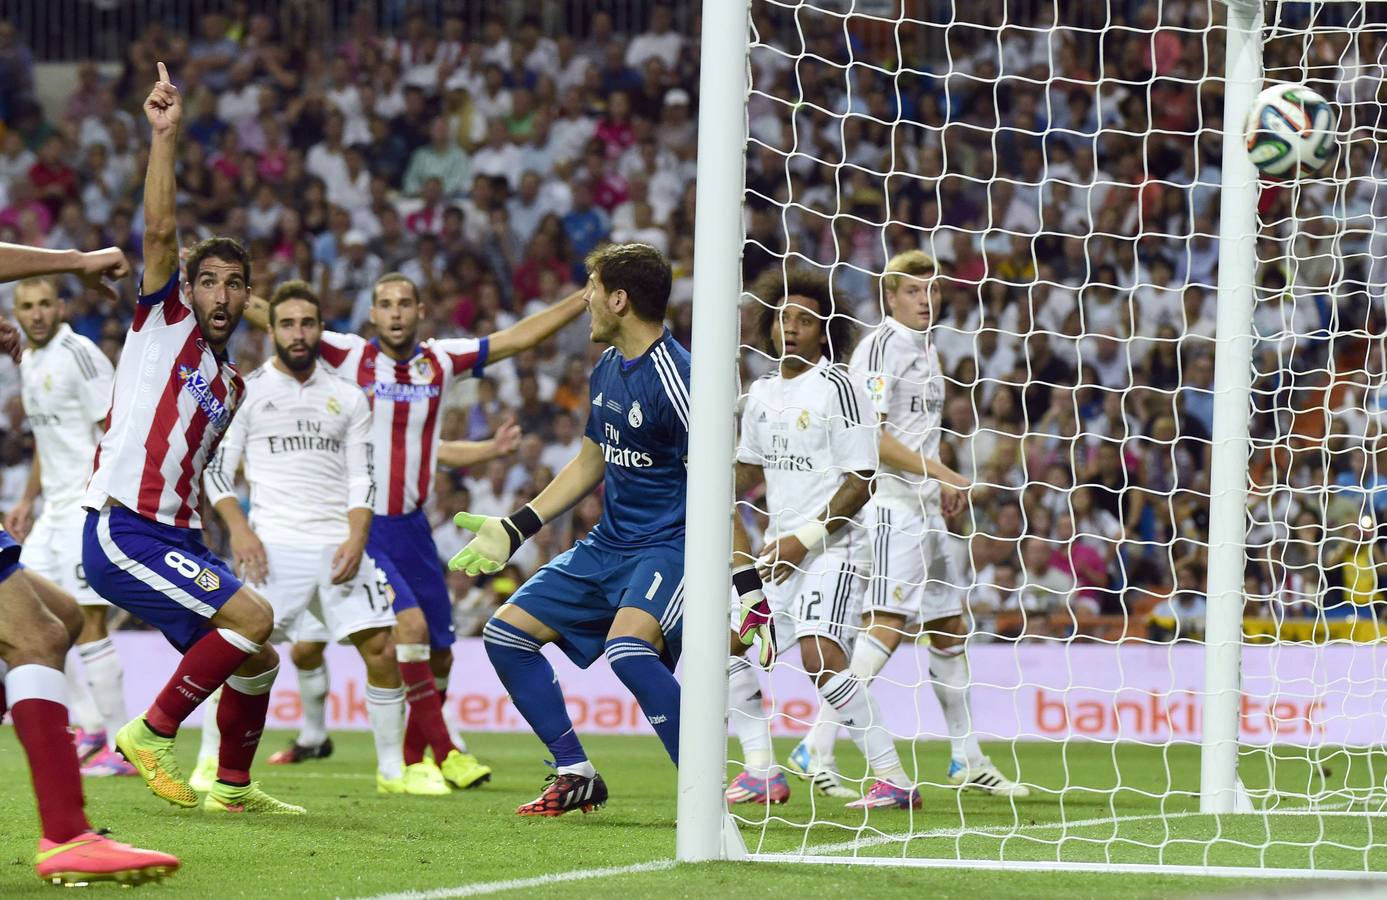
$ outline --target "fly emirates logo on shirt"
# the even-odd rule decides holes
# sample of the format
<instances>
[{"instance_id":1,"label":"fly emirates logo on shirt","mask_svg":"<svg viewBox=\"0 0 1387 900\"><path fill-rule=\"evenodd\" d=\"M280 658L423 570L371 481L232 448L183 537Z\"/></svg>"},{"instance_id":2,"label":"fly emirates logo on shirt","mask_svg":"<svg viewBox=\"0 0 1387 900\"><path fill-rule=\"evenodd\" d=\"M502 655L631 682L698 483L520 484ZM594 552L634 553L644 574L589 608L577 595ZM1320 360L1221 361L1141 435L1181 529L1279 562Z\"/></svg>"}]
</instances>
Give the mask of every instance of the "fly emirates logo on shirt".
<instances>
[{"instance_id":1,"label":"fly emirates logo on shirt","mask_svg":"<svg viewBox=\"0 0 1387 900\"><path fill-rule=\"evenodd\" d=\"M609 423L604 423L604 440L602 445L604 460L607 464L620 466L626 468L648 468L653 466L653 459L648 453L628 447L620 447L621 439L619 430Z\"/></svg>"},{"instance_id":2,"label":"fly emirates logo on shirt","mask_svg":"<svg viewBox=\"0 0 1387 900\"><path fill-rule=\"evenodd\" d=\"M296 420L297 433L289 435L272 435L267 437L269 453L276 454L309 451L325 451L332 454L342 453L343 445L341 440L330 435L323 434L323 422L309 420Z\"/></svg>"}]
</instances>

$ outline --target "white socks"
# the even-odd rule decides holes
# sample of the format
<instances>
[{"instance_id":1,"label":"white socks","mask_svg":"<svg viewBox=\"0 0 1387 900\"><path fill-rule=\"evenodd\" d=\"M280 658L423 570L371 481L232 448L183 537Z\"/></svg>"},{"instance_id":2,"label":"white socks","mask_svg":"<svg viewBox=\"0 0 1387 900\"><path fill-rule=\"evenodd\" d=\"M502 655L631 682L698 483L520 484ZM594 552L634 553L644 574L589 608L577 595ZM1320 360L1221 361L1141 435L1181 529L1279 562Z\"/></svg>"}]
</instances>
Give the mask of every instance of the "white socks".
<instances>
[{"instance_id":1,"label":"white socks","mask_svg":"<svg viewBox=\"0 0 1387 900\"><path fill-rule=\"evenodd\" d=\"M743 657L731 657L729 662L728 681L728 707L730 724L742 747L746 772L753 777L760 779L769 778L774 761L768 719L764 709L760 683L753 665Z\"/></svg>"},{"instance_id":2,"label":"white socks","mask_svg":"<svg viewBox=\"0 0 1387 900\"><path fill-rule=\"evenodd\" d=\"M81 659L90 693L89 697L107 734L109 746L113 748L115 735L128 719L123 686L123 669L111 638L107 637L96 641L75 645Z\"/></svg>"},{"instance_id":3,"label":"white socks","mask_svg":"<svg viewBox=\"0 0 1387 900\"><path fill-rule=\"evenodd\" d=\"M384 778L393 780L402 777L403 765L403 744L405 724L405 694L402 685L393 688L379 687L368 684L366 688L367 713L374 738L379 773Z\"/></svg>"},{"instance_id":4,"label":"white socks","mask_svg":"<svg viewBox=\"0 0 1387 900\"><path fill-rule=\"evenodd\" d=\"M971 725L971 715L969 699L970 671L964 645L960 644L945 650L930 647L930 672L934 689L941 706L950 738L952 758L972 765L979 764L985 759Z\"/></svg>"},{"instance_id":5,"label":"white socks","mask_svg":"<svg viewBox=\"0 0 1387 900\"><path fill-rule=\"evenodd\" d=\"M94 733L104 730L104 723L92 696L84 669L78 662L80 655L75 647L69 649L64 665L64 673L67 684L68 707L72 724L87 732ZM108 734L108 742L114 740L114 732Z\"/></svg>"},{"instance_id":6,"label":"white socks","mask_svg":"<svg viewBox=\"0 0 1387 900\"><path fill-rule=\"evenodd\" d=\"M854 645L849 670L866 688L888 661L892 651L869 633L864 631L857 638ZM834 747L840 723L831 705L821 704L817 720L805 740L816 764L827 765L834 759Z\"/></svg>"},{"instance_id":7,"label":"white socks","mask_svg":"<svg viewBox=\"0 0 1387 900\"><path fill-rule=\"evenodd\" d=\"M220 733L217 721L219 706L222 694L222 688L218 687L204 702L201 707L203 718L199 752L198 757L199 761L206 759L216 760L219 755Z\"/></svg>"},{"instance_id":8,"label":"white socks","mask_svg":"<svg viewBox=\"0 0 1387 900\"><path fill-rule=\"evenodd\" d=\"M856 676L849 672L839 672L823 682L818 689L825 704L832 707L837 717L861 752L877 777L899 787L909 789L914 783L904 772L892 737L882 724L882 716L872 695Z\"/></svg>"},{"instance_id":9,"label":"white socks","mask_svg":"<svg viewBox=\"0 0 1387 900\"><path fill-rule=\"evenodd\" d=\"M296 669L299 686L303 721L296 743L304 747L315 747L326 741L326 702L329 684L328 672L325 664L318 668L309 670Z\"/></svg>"}]
</instances>

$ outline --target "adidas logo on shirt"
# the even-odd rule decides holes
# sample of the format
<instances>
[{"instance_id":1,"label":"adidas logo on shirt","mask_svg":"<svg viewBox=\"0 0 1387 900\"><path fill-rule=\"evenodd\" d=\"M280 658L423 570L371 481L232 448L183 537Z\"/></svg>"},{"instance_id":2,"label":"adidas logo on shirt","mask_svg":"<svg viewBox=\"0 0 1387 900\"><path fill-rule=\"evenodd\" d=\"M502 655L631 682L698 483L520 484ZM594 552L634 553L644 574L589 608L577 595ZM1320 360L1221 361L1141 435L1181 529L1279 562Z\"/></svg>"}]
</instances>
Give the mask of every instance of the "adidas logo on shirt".
<instances>
[{"instance_id":1,"label":"adidas logo on shirt","mask_svg":"<svg viewBox=\"0 0 1387 900\"><path fill-rule=\"evenodd\" d=\"M601 407L603 404L603 395L600 391L593 400L592 403L593 406Z\"/></svg>"}]
</instances>

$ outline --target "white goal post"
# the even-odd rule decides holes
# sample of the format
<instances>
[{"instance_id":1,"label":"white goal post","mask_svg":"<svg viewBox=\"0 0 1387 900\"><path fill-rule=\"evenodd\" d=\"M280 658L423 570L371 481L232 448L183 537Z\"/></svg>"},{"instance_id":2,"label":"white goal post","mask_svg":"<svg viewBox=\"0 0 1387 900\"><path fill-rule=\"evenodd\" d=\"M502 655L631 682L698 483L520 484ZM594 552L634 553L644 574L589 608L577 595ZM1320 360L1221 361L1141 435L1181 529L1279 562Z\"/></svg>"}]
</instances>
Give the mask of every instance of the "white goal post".
<instances>
[{"instance_id":1,"label":"white goal post","mask_svg":"<svg viewBox=\"0 0 1387 900\"><path fill-rule=\"evenodd\" d=\"M1251 407L1251 359L1257 227L1255 213L1258 188L1257 172L1245 151L1241 125L1262 85L1262 3L1258 0L1229 0L1226 46L1226 70L1215 364L1213 451L1211 459L1204 716L1199 808L1206 813L1242 812L1237 776L1243 605L1249 441L1248 412Z\"/></svg>"},{"instance_id":2,"label":"white goal post","mask_svg":"<svg viewBox=\"0 0 1387 900\"><path fill-rule=\"evenodd\" d=\"M895 98L881 103L854 93L858 78L888 87L904 69L951 85L990 78L993 104L1001 96L998 71L955 57L954 28L984 34L1004 54L1004 35L1020 45L1051 43L1046 79L1017 79L1042 95L1060 81L1053 32L1067 5L1061 0L998 2L996 13L957 14L965 0L703 0L677 852L678 861L756 860L1293 878L1387 877L1387 831L1374 824L1387 811L1387 661L1359 628L1331 628L1321 610L1301 630L1282 628L1291 608L1315 607L1328 595L1327 560L1336 553L1333 490L1355 490L1375 502L1366 468L1356 482L1333 481L1349 451L1330 447L1337 435L1331 422L1316 447L1326 460L1312 470L1318 480L1304 485L1288 474L1273 487L1258 486L1253 460L1285 450L1293 439L1280 423L1270 439L1255 430L1262 419L1289 423L1302 413L1296 378L1303 375L1281 350L1266 356L1269 341L1300 347L1326 330L1361 340L1382 355L1369 319L1346 323L1325 312L1327 323L1313 334L1293 329L1272 333L1256 317L1267 271L1283 273L1288 320L1312 297L1297 269L1310 266L1297 247L1314 245L1320 269L1333 270L1312 300L1333 309L1355 276L1346 275L1340 251L1369 258L1363 301L1370 310L1385 309L1380 256L1387 256L1387 191L1379 208L1374 179L1387 183L1387 152L1372 151L1365 162L1345 148L1332 173L1321 173L1325 195L1349 218L1356 196L1369 193L1358 218L1372 223L1349 235L1301 234L1306 222L1330 215L1311 212L1298 184L1281 188L1291 199L1259 211L1265 186L1247 155L1242 124L1266 81L1333 80L1337 71L1352 83L1374 64L1387 77L1387 1L1310 3L1308 18L1282 21L1282 3L1261 0L1159 0L1148 5L1155 19L1129 22L1110 12L1072 28L1105 49L1109 33L1150 42L1149 59L1154 74L1162 27L1182 41L1221 42L1222 69L1167 74L1167 80L1194 93L1197 121L1192 132L1150 124L1148 134L1123 132L1124 119L1101 107L1106 95L1101 71L1091 86L1094 147L1109 127L1140 144L1163 127L1190 146L1221 127L1215 281L1180 282L1207 294L1215 320L1212 336L1212 428L1202 439L1206 461L1202 580L1194 589L1185 583L1169 549L1173 580L1164 597L1186 589L1207 601L1200 619L1202 640L1184 634L1177 614L1174 640L1146 637L1146 606L1138 617L1120 594L1129 584L1127 551L1146 552L1153 539L1126 531L1111 537L1114 582L1101 586L1104 607L1118 606L1121 621L1112 634L1086 635L1076 588L1052 620L1072 620L1072 631L1051 636L1030 631L1034 612L1021 609L1018 635L995 623L978 625L964 646L998 668L972 670L973 683L1005 711L1007 699L1024 697L1046 711L1059 702L1053 731L1021 722L1020 699L1013 699L1017 722L972 722L1003 769L1029 786L1027 800L950 796L937 771L946 742L921 710L932 703L928 637L903 643L899 656L909 658L880 672L891 697L911 708L883 708L907 769L924 794L924 810L872 811L856 818L841 815L841 803L811 794L810 784L790 779L796 804L729 808L723 792L741 761L728 755L728 612L736 412L744 399L749 336L741 333L743 307L772 304L742 283L746 247L773 258L772 269L821 268L835 285L833 312L866 333L885 316L880 277L907 232L916 246L945 261L967 241L977 245L983 273L966 285L976 295L978 315L959 317L975 330L975 385L986 382L982 332L1020 346L1019 367L1030 373L1030 338L1072 340L1083 373L1086 348L1095 339L1152 347L1169 338L1135 334L1136 295L1153 284L1138 255L1139 241L1173 237L1137 214L1132 234L1099 233L1105 227L1091 208L1084 235L1130 242L1132 278L1093 274L1105 260L1089 260L1087 276L1064 284L1058 277L1042 287L1053 316L1056 296L1071 296L1085 322L1088 289L1097 286L1125 298L1128 333L1091 332L1084 324L1071 336L1061 318L1041 319L1032 302L1048 261L1035 254L1040 223L1028 235L998 225L1007 208L984 206L985 231L945 225L940 203L951 147L932 157L921 147L898 159L896 126L919 126L901 113L900 87ZM821 109L817 97L770 97L756 82L753 49L760 48L797 73L805 59L849 85L841 108ZM817 146L801 129L803 120L827 131L825 119L842 131L842 156L823 164L836 170L827 213L796 193L795 161ZM1188 199L1188 226L1182 241L1206 234L1197 228L1194 196L1202 163L1182 164L1177 174L1103 172L1091 158L1090 186L1167 185ZM1010 297L1024 297L1029 313L996 322L984 296L992 247L1029 248L1029 276L991 278ZM788 745L814 723L813 710L788 709L779 690L794 677L810 683L794 656L768 683L766 717L774 722L782 758ZM1387 365L1364 363L1349 392L1349 414L1370 423L1355 452L1371 458L1377 441L1367 397L1380 389L1384 400L1381 444L1387 453ZM834 219L817 259L795 233L771 248L748 234L756 215L748 200L771 206L782 231L816 216ZM932 223L898 220L891 204L892 177L928 179L937 217ZM872 163L849 162L849 118L869 119L887 133L886 173L872 171ZM1273 569L1267 596L1256 600L1274 621L1268 640L1248 637L1245 610L1253 603L1250 567ZM750 197L749 172L765 164L756 155L782 164L787 198ZM1068 438L1077 447L1082 426L1034 423L1025 408L1015 411L1025 430L1016 438L1019 457L1028 439ZM749 104L763 101L790 119L780 146L751 126ZM1068 698L1100 697L1111 723L1088 733L1076 728ZM1362 103L1340 117L1358 141L1387 140L1387 119L1359 118ZM1310 374L1330 381L1323 391L1326 422L1335 414L1333 346ZM1204 121L1204 81L1222 81L1222 125ZM876 36L895 56L886 62L856 55L864 33ZM1034 385L1076 393L1093 382L1026 381L1013 389L1019 399ZM1302 492L1313 523L1290 522L1284 495ZM1049 475L1026 472L1015 506L1027 515L1026 488L1050 489ZM1178 384L1167 402L1176 410L1187 387L1183 348L1174 340ZM1169 671L1128 684L1123 652L1135 646L1133 666ZM846 59L828 59L815 39L837 29ZM1153 122L1157 101L1150 85L1128 90ZM852 206L848 193L854 189L888 209L884 216ZM859 169L866 183L881 174L885 199L850 184ZM1301 41L1301 53L1264 54L1272 39ZM1189 485L1163 488L1161 500L1175 517L1176 494L1193 492ZM1248 738L1249 704L1255 700L1266 727ZM1049 653L1055 670L1032 675L1025 662ZM1011 27L1006 9L1023 5L1041 11ZM993 160L996 182L1032 183ZM1148 723L1150 732L1126 737L1124 714ZM1115 387L1118 418L1126 422L1129 387ZM928 44L942 51L940 59L911 59L912 49ZM773 34L758 32L765 17L795 25ZM974 428L981 431L980 387L970 393ZM1081 667L1111 664L1114 686ZM1298 558L1311 560L1296 573L1285 547L1300 542ZM1073 542L1078 527L1075 499L1054 508L1067 508ZM1020 605L1026 566L1007 587ZM1339 716L1344 727L1325 730L1314 715ZM853 245L855 224L881 237ZM1069 495L1081 489L1071 448ZM1130 776L1146 765L1164 770L1146 781ZM1319 703L1317 693L1351 695L1352 701ZM1181 434L1165 439L1171 462L1178 456ZM1163 18L1169 7L1188 17L1167 27ZM1012 552L1019 558L1028 524L1015 535ZM834 25L815 32L805 20L817 17ZM1008 496L1006 487L988 483L988 497ZM945 403L961 383L946 375ZM988 178L966 173L963 183L986 186ZM1203 8L1217 21L1189 25ZM1250 531L1259 529L1257 558L1250 552ZM1276 506L1288 521L1257 515ZM1342 7L1344 14L1321 19L1324 7ZM1129 382L1137 367L1125 346ZM1305 725L1284 747L1281 734ZM962 546L990 538L976 530ZM1177 702L1189 720L1173 724ZM1333 565L1359 564L1351 552ZM988 477L980 465L973 476L980 485ZM1178 313L1193 328L1188 304ZM1149 484L1123 483L1155 495ZM866 763L853 776L862 788ZM1049 197L1042 178L1035 197ZM1267 375L1281 382L1270 394Z\"/></svg>"}]
</instances>

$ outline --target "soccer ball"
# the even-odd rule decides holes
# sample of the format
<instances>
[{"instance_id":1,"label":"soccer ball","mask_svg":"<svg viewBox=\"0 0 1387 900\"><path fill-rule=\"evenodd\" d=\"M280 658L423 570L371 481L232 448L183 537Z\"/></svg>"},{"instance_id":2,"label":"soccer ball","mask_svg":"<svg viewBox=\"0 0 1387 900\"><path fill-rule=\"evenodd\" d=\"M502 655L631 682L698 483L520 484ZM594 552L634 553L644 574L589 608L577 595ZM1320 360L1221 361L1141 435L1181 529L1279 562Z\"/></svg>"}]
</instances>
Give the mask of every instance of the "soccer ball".
<instances>
[{"instance_id":1,"label":"soccer ball","mask_svg":"<svg viewBox=\"0 0 1387 900\"><path fill-rule=\"evenodd\" d=\"M1292 178L1311 175L1323 167L1334 154L1337 115L1333 107L1319 94L1300 84L1280 84L1265 89L1255 99L1249 112L1245 128L1248 152L1252 162L1266 176Z\"/></svg>"}]
</instances>

